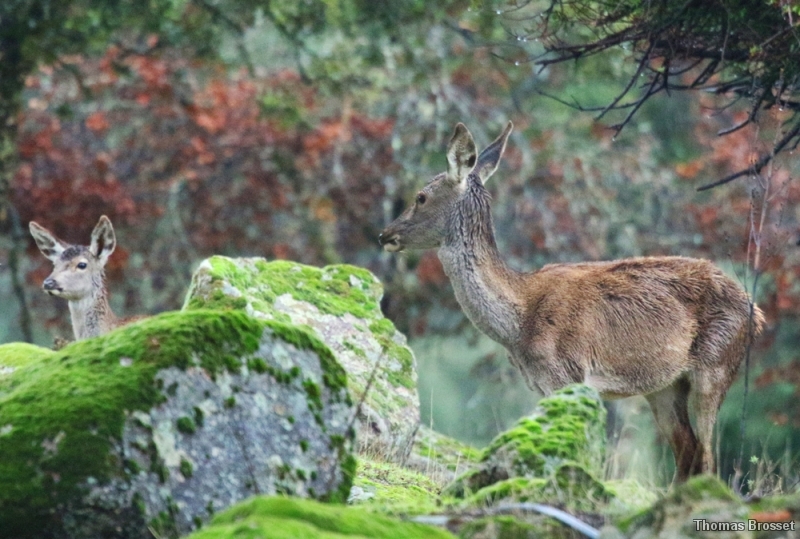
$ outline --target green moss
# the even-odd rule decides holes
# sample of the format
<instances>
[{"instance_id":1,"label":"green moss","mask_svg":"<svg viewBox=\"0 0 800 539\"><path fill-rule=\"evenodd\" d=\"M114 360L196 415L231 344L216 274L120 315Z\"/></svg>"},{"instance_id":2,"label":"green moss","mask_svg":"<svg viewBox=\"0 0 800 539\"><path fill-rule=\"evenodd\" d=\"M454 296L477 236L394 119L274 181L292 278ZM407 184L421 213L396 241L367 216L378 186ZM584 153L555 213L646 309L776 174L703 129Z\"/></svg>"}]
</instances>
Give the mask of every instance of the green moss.
<instances>
[{"instance_id":1,"label":"green moss","mask_svg":"<svg viewBox=\"0 0 800 539\"><path fill-rule=\"evenodd\" d=\"M194 421L190 418L185 416L178 419L176 423L177 430L185 434L194 434L196 430L196 426Z\"/></svg>"},{"instance_id":2,"label":"green moss","mask_svg":"<svg viewBox=\"0 0 800 539\"><path fill-rule=\"evenodd\" d=\"M193 409L194 415L194 421L197 427L202 427L204 424L204 413L202 409L198 407L194 407Z\"/></svg>"},{"instance_id":3,"label":"green moss","mask_svg":"<svg viewBox=\"0 0 800 539\"><path fill-rule=\"evenodd\" d=\"M749 506L750 512L771 512L781 510L789 510L793 515L800 516L800 489L794 493L787 495L773 496L766 498L756 498Z\"/></svg>"},{"instance_id":4,"label":"green moss","mask_svg":"<svg viewBox=\"0 0 800 539\"><path fill-rule=\"evenodd\" d=\"M52 350L25 343L11 343L0 346L0 399L2 399L19 385L25 382L25 377L17 375L20 370L27 372L35 371L39 369L47 369L47 366L57 354ZM5 423L0 420L0 439L8 435L15 426Z\"/></svg>"},{"instance_id":5,"label":"green moss","mask_svg":"<svg viewBox=\"0 0 800 539\"><path fill-rule=\"evenodd\" d=\"M732 501L739 502L741 501L731 489L718 477L714 475L702 475L692 477L685 483L676 487L670 491L664 499L667 503L680 504L690 504L711 499L725 501Z\"/></svg>"},{"instance_id":6,"label":"green moss","mask_svg":"<svg viewBox=\"0 0 800 539\"><path fill-rule=\"evenodd\" d=\"M657 501L659 494L656 490L647 487L632 479L624 479L620 480L609 480L604 482L604 486L613 496L608 506L604 508L603 513L615 521L622 517L626 517L643 510L647 509Z\"/></svg>"},{"instance_id":7,"label":"green moss","mask_svg":"<svg viewBox=\"0 0 800 539\"><path fill-rule=\"evenodd\" d=\"M513 451L515 455L513 465L519 475L544 475L565 461L573 461L585 467L592 473L598 473L605 444L605 409L596 392L584 385L571 385L557 392L553 396L540 400L534 414L520 420L515 426L496 437L484 451L482 461L488 461L499 451Z\"/></svg>"},{"instance_id":8,"label":"green moss","mask_svg":"<svg viewBox=\"0 0 800 539\"><path fill-rule=\"evenodd\" d=\"M253 309L269 314L276 314L272 305L277 297L287 293L296 300L306 302L316 306L321 312L337 316L350 313L359 318L373 318L380 315L378 301L382 292L380 285L368 270L348 265L337 265L319 268L282 260L270 262L260 259L241 260L236 263L227 257L215 256L208 259L210 267L207 271L213 277L227 282L234 288L249 297ZM224 293L221 280L211 297L198 298L190 291L183 309L207 308L224 309L245 309L248 300L241 296L232 295ZM197 283L193 281L192 290L196 289Z\"/></svg>"},{"instance_id":9,"label":"green moss","mask_svg":"<svg viewBox=\"0 0 800 539\"><path fill-rule=\"evenodd\" d=\"M309 408L312 412L319 411L323 408L319 386L309 379L306 379L303 383L303 387L307 395Z\"/></svg>"},{"instance_id":10,"label":"green moss","mask_svg":"<svg viewBox=\"0 0 800 539\"><path fill-rule=\"evenodd\" d=\"M326 504L286 497L254 497L233 507L218 515L205 528L190 535L187 539L223 539L268 537L272 539L338 539L347 537L369 539L435 539L454 538L447 531L368 512L360 508Z\"/></svg>"},{"instance_id":11,"label":"green moss","mask_svg":"<svg viewBox=\"0 0 800 539\"><path fill-rule=\"evenodd\" d=\"M375 510L391 514L419 514L436 512L440 510L440 486L427 476L392 463L382 462L360 457L358 463L354 485L375 496L369 499L358 503Z\"/></svg>"},{"instance_id":12,"label":"green moss","mask_svg":"<svg viewBox=\"0 0 800 539\"><path fill-rule=\"evenodd\" d=\"M124 459L123 465L126 471L130 474L136 476L141 470L141 468L136 461L129 459Z\"/></svg>"},{"instance_id":13,"label":"green moss","mask_svg":"<svg viewBox=\"0 0 800 539\"><path fill-rule=\"evenodd\" d=\"M358 356L362 358L366 358L366 354L364 350L354 343L347 339L343 341L343 346Z\"/></svg>"},{"instance_id":14,"label":"green moss","mask_svg":"<svg viewBox=\"0 0 800 539\"><path fill-rule=\"evenodd\" d=\"M497 436L483 452L479 463L472 469L458 477L446 490L449 495L461 497L473 494L490 500L516 493L516 489L523 486L522 482L514 480L485 491L495 483L517 478L536 478L545 480L548 492L573 493L592 502L607 500L611 495L595 477L601 474L602 457L605 446L605 410L597 392L583 385L572 385L556 392L553 396L540 400L532 415L519 420L515 426ZM538 495L538 485L524 497L531 499Z\"/></svg>"},{"instance_id":15,"label":"green moss","mask_svg":"<svg viewBox=\"0 0 800 539\"><path fill-rule=\"evenodd\" d=\"M0 367L23 367L33 362L45 360L51 358L57 354L55 351L45 348L26 343L9 343L0 346Z\"/></svg>"},{"instance_id":16,"label":"green moss","mask_svg":"<svg viewBox=\"0 0 800 539\"><path fill-rule=\"evenodd\" d=\"M336 503L346 503L352 486L356 471L357 463L355 456L353 455L347 442L354 440L355 434L351 427L347 433L347 437L336 434L331 436L329 442L330 449L336 451L340 464L340 469L342 476L342 480L336 490L321 498L324 501Z\"/></svg>"},{"instance_id":17,"label":"green moss","mask_svg":"<svg viewBox=\"0 0 800 539\"><path fill-rule=\"evenodd\" d=\"M347 385L347 373L335 358L329 347L309 331L292 325L274 321L268 321L264 323L270 331L283 340L299 348L313 351L319 358L323 375L323 383L334 392L345 389ZM292 370L287 375L292 376L299 376L299 370ZM349 394L345 393L345 398L349 400Z\"/></svg>"},{"instance_id":18,"label":"green moss","mask_svg":"<svg viewBox=\"0 0 800 539\"><path fill-rule=\"evenodd\" d=\"M91 476L102 482L118 471L117 464L107 458L112 440L119 440L128 411L149 409L164 399L155 382L155 374L161 369L172 366L183 368L198 364L213 373L237 364L238 358L257 349L264 326L241 312L216 312L199 310L185 313L166 313L117 330L99 338L76 342L55 353L17 345L10 349L20 352L31 351L35 360L23 365L23 353L4 354L4 361L14 360L20 367L4 378L5 391L0 394L0 425L10 425L11 431L0 441L0 484L15 487L0 489L0 528L11 537L38 537L51 508L76 497L78 485Z\"/></svg>"},{"instance_id":19,"label":"green moss","mask_svg":"<svg viewBox=\"0 0 800 539\"><path fill-rule=\"evenodd\" d=\"M178 510L177 506L171 498L168 498L167 503L167 511L163 511L155 518L150 520L149 527L156 537L179 537L179 532L175 520Z\"/></svg>"},{"instance_id":20,"label":"green moss","mask_svg":"<svg viewBox=\"0 0 800 539\"><path fill-rule=\"evenodd\" d=\"M267 371L268 367L267 363L261 358L250 358L247 363L249 369L257 373L261 374Z\"/></svg>"},{"instance_id":21,"label":"green moss","mask_svg":"<svg viewBox=\"0 0 800 539\"><path fill-rule=\"evenodd\" d=\"M716 475L703 475L690 478L686 483L676 486L663 497L650 507L620 520L616 525L624 532L631 528L637 528L648 527L657 522L663 522L665 514L679 514L677 507L684 506L687 512L694 510L700 510L703 506L710 507L718 507L725 504L735 508L743 503Z\"/></svg>"},{"instance_id":22,"label":"green moss","mask_svg":"<svg viewBox=\"0 0 800 539\"><path fill-rule=\"evenodd\" d=\"M196 273L184 306L185 310L203 308L243 310L247 308L264 314L285 325L291 319L285 314L275 310L274 303L279 296L288 294L296 300L306 302L317 307L323 313L338 316L349 314L369 321L370 329L386 354L397 362L385 370L392 385L413 389L415 385L413 374L413 355L407 347L394 343L395 328L392 322L383 318L379 303L382 293L382 286L368 270L348 265L337 265L319 268L286 261L267 262L262 259L233 259L216 256L208 259ZM345 342L345 346L361 357L366 357L365 351L353 343ZM204 292L202 297L198 291L201 287ZM288 326L298 330L297 326Z\"/></svg>"},{"instance_id":23,"label":"green moss","mask_svg":"<svg viewBox=\"0 0 800 539\"><path fill-rule=\"evenodd\" d=\"M421 425L414 439L413 452L420 457L432 460L457 473L480 462L483 456L483 451L455 439L434 431L427 427Z\"/></svg>"},{"instance_id":24,"label":"green moss","mask_svg":"<svg viewBox=\"0 0 800 539\"><path fill-rule=\"evenodd\" d=\"M573 510L594 511L607 504L614 495L602 483L578 465L564 464L558 468L554 474L546 478L515 477L497 482L479 490L467 500L467 505L493 504L503 500L544 503L568 507Z\"/></svg>"},{"instance_id":25,"label":"green moss","mask_svg":"<svg viewBox=\"0 0 800 539\"><path fill-rule=\"evenodd\" d=\"M542 478L513 477L509 479L497 482L480 490L471 496L466 502L470 505L492 504L501 500L510 499L520 501L531 501L529 500L541 501L542 493L546 488L548 481Z\"/></svg>"},{"instance_id":26,"label":"green moss","mask_svg":"<svg viewBox=\"0 0 800 539\"><path fill-rule=\"evenodd\" d=\"M399 369L395 370L391 369L387 370L387 375L390 382L396 386L402 386L411 389L415 388L415 383L413 379L414 367L414 361L413 356L408 347L399 344L394 341L394 337L396 330L394 324L388 319L382 318L372 322L369 327L373 335L380 345L383 352L399 363Z\"/></svg>"},{"instance_id":27,"label":"green moss","mask_svg":"<svg viewBox=\"0 0 800 539\"><path fill-rule=\"evenodd\" d=\"M179 466L180 471L185 478L191 478L193 474L193 468L192 463L182 457Z\"/></svg>"},{"instance_id":28,"label":"green moss","mask_svg":"<svg viewBox=\"0 0 800 539\"><path fill-rule=\"evenodd\" d=\"M229 409L234 407L236 405L236 401L235 397L232 396L227 398L224 401L224 406Z\"/></svg>"}]
</instances>

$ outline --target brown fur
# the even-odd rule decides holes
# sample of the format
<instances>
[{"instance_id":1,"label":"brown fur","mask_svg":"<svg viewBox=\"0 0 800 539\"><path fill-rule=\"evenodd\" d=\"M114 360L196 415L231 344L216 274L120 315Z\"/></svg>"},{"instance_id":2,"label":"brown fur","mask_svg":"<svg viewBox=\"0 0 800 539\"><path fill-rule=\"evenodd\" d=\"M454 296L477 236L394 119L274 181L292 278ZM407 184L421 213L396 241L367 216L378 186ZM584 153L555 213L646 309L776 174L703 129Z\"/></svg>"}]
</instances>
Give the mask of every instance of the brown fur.
<instances>
[{"instance_id":1,"label":"brown fur","mask_svg":"<svg viewBox=\"0 0 800 539\"><path fill-rule=\"evenodd\" d=\"M673 448L679 482L699 472L713 472L712 432L723 397L735 378L750 338L760 332L764 323L763 312L753 305L743 289L707 260L678 257L637 258L605 262L548 265L533 273L520 273L506 266L497 250L485 182L497 166L511 128L510 122L504 133L475 159L475 146L467 129L460 123L448 148L448 173L437 176L418 195L416 203L385 229L380 239L386 251L439 247L439 255L463 310L479 329L508 348L510 359L530 385L546 394L571 383L587 383L607 399L643 395L649 401L657 423ZM689 401L694 400L697 419L697 437L689 419Z\"/></svg>"}]
</instances>

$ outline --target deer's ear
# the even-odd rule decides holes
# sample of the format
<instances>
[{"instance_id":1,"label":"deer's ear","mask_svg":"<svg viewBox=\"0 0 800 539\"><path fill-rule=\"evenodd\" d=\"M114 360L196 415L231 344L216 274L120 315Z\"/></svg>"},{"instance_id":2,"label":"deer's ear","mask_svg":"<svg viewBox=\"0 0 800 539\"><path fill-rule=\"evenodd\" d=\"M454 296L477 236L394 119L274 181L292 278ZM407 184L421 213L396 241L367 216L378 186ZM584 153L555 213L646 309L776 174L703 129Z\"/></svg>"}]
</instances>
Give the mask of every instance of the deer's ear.
<instances>
[{"instance_id":1,"label":"deer's ear","mask_svg":"<svg viewBox=\"0 0 800 539\"><path fill-rule=\"evenodd\" d=\"M99 220L93 231L91 236L90 251L99 260L102 265L105 265L108 259L113 252L116 246L116 240L114 230L110 220L104 214Z\"/></svg>"},{"instance_id":2,"label":"deer's ear","mask_svg":"<svg viewBox=\"0 0 800 539\"><path fill-rule=\"evenodd\" d=\"M477 158L477 149L473 137L463 123L458 123L456 127L447 149L447 157L448 165L447 176L448 180L454 183L462 183L475 166Z\"/></svg>"},{"instance_id":3,"label":"deer's ear","mask_svg":"<svg viewBox=\"0 0 800 539\"><path fill-rule=\"evenodd\" d=\"M54 262L59 258L61 254L66 248L66 244L57 238L48 230L32 220L29 224L29 229L39 249L45 257Z\"/></svg>"},{"instance_id":4,"label":"deer's ear","mask_svg":"<svg viewBox=\"0 0 800 539\"><path fill-rule=\"evenodd\" d=\"M508 138L513 128L513 123L509 121L500 136L486 148L483 150L477 160L475 170L482 183L486 182L496 170L503 154Z\"/></svg>"}]
</instances>

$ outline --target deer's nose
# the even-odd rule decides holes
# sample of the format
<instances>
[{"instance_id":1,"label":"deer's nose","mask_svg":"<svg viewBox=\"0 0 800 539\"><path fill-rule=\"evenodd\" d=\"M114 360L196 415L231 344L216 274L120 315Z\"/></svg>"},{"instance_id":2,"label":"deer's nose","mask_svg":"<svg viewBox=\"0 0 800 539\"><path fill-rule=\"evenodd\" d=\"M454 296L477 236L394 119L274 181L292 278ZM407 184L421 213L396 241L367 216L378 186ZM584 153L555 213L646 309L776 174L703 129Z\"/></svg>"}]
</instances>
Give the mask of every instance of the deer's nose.
<instances>
[{"instance_id":1,"label":"deer's nose","mask_svg":"<svg viewBox=\"0 0 800 539\"><path fill-rule=\"evenodd\" d=\"M383 233L382 232L379 236L379 243L380 245L384 245L386 242L385 237Z\"/></svg>"},{"instance_id":2,"label":"deer's nose","mask_svg":"<svg viewBox=\"0 0 800 539\"><path fill-rule=\"evenodd\" d=\"M46 291L54 290L57 288L57 284L55 280L52 278L47 278L43 283L43 289Z\"/></svg>"}]
</instances>

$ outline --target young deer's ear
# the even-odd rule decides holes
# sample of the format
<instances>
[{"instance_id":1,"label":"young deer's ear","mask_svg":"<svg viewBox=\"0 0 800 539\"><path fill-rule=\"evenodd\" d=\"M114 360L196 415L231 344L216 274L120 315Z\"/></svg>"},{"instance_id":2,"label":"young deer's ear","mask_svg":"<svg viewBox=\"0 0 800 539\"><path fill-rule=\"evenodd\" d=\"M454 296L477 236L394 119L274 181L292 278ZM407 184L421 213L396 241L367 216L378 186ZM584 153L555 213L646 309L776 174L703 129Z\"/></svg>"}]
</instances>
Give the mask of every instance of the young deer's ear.
<instances>
[{"instance_id":1,"label":"young deer's ear","mask_svg":"<svg viewBox=\"0 0 800 539\"><path fill-rule=\"evenodd\" d=\"M456 127L447 149L447 159L448 163L447 178L454 183L462 183L475 166L477 157L477 149L473 137L463 123L458 123Z\"/></svg>"},{"instance_id":2,"label":"young deer's ear","mask_svg":"<svg viewBox=\"0 0 800 539\"><path fill-rule=\"evenodd\" d=\"M113 226L107 216L103 215L99 220L93 231L91 236L90 251L99 260L102 265L105 265L108 259L113 252L116 246L116 240Z\"/></svg>"},{"instance_id":3,"label":"young deer's ear","mask_svg":"<svg viewBox=\"0 0 800 539\"><path fill-rule=\"evenodd\" d=\"M502 156L509 136L513 128L513 123L509 121L500 136L486 148L483 150L478 158L475 170L482 183L486 182L496 170Z\"/></svg>"},{"instance_id":4,"label":"young deer's ear","mask_svg":"<svg viewBox=\"0 0 800 539\"><path fill-rule=\"evenodd\" d=\"M66 247L65 243L58 239L48 230L32 220L29 224L29 229L39 249L45 257L54 262L58 259Z\"/></svg>"}]
</instances>

